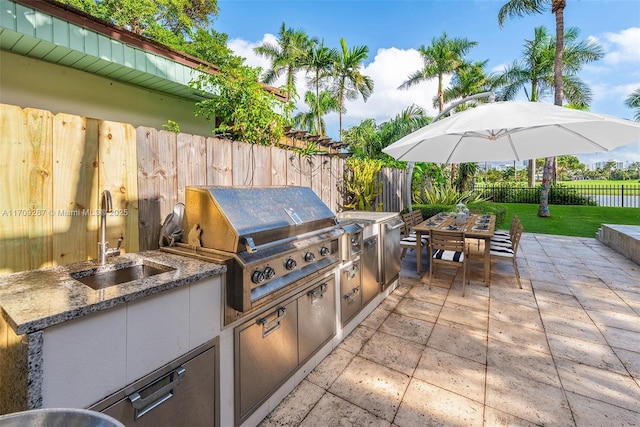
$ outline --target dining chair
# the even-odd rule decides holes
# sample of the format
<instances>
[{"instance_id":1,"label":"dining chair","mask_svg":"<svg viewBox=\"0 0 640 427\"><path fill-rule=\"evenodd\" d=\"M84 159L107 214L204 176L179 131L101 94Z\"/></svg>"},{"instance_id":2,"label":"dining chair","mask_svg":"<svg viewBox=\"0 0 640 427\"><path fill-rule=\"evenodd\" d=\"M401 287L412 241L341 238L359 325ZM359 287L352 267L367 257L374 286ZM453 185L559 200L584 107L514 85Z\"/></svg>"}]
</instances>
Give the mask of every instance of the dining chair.
<instances>
[{"instance_id":1,"label":"dining chair","mask_svg":"<svg viewBox=\"0 0 640 427\"><path fill-rule=\"evenodd\" d=\"M512 219L511 225L509 231L503 230L496 230L493 236L490 241L491 245L498 246L503 246L507 247L512 246L513 242L512 241L514 232L518 225L521 225L518 215L514 215Z\"/></svg>"},{"instance_id":2,"label":"dining chair","mask_svg":"<svg viewBox=\"0 0 640 427\"><path fill-rule=\"evenodd\" d=\"M517 253L521 237L523 232L523 225L518 221L515 226L510 239L510 245L506 245L502 242L498 244L492 242L490 248L490 257L496 258L511 259L517 281L521 290L522 288L519 271L517 265Z\"/></svg>"},{"instance_id":3,"label":"dining chair","mask_svg":"<svg viewBox=\"0 0 640 427\"><path fill-rule=\"evenodd\" d=\"M468 253L465 241L465 233L462 231L430 230L429 248L430 254L430 275L429 288L431 289L432 278L434 277L435 264L453 266L457 268L462 267L463 271L463 285L462 296L465 296L465 288L467 281L467 267Z\"/></svg>"},{"instance_id":4,"label":"dining chair","mask_svg":"<svg viewBox=\"0 0 640 427\"><path fill-rule=\"evenodd\" d=\"M403 237L400 238L400 248L402 249L402 253L400 255L400 259L404 258L408 250L416 249L417 245L417 240L418 238L415 231L411 230L411 227L420 223L414 224L411 222L414 216L410 214L405 214L401 216L404 223L403 230ZM429 239L429 236L423 234L420 238L420 249L422 252L422 248L426 246Z\"/></svg>"},{"instance_id":5,"label":"dining chair","mask_svg":"<svg viewBox=\"0 0 640 427\"><path fill-rule=\"evenodd\" d=\"M412 230L412 227L419 224L423 221L421 210L415 210L402 215L404 225L400 242L400 246L402 249L401 258L403 258L408 250L417 249L417 239L416 232ZM421 244L420 249L426 245L428 240L428 235L421 235Z\"/></svg>"}]
</instances>

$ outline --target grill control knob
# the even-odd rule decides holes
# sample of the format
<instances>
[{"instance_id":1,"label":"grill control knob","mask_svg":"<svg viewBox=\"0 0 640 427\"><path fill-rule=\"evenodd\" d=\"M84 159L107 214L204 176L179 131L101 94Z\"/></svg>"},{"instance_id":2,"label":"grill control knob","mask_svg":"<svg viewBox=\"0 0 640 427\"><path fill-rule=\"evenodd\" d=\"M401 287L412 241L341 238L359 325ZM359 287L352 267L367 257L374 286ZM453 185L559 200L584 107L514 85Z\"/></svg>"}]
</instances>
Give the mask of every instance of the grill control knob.
<instances>
[{"instance_id":1,"label":"grill control knob","mask_svg":"<svg viewBox=\"0 0 640 427\"><path fill-rule=\"evenodd\" d=\"M306 252L304 256L304 260L307 262L311 262L315 260L315 255L311 252Z\"/></svg>"},{"instance_id":2,"label":"grill control knob","mask_svg":"<svg viewBox=\"0 0 640 427\"><path fill-rule=\"evenodd\" d=\"M297 264L295 260L290 258L291 259L287 259L285 263L285 268L288 270L293 270L296 268Z\"/></svg>"},{"instance_id":3,"label":"grill control knob","mask_svg":"<svg viewBox=\"0 0 640 427\"><path fill-rule=\"evenodd\" d=\"M272 279L276 274L275 270L271 267L266 267L263 272L264 276L266 280Z\"/></svg>"},{"instance_id":4,"label":"grill control knob","mask_svg":"<svg viewBox=\"0 0 640 427\"><path fill-rule=\"evenodd\" d=\"M326 256L330 253L330 249L328 247L324 247L324 246L320 248L319 252L321 256Z\"/></svg>"},{"instance_id":5,"label":"grill control knob","mask_svg":"<svg viewBox=\"0 0 640 427\"><path fill-rule=\"evenodd\" d=\"M251 276L251 281L256 284L262 283L265 279L265 274L261 271L257 270L253 272Z\"/></svg>"}]
</instances>

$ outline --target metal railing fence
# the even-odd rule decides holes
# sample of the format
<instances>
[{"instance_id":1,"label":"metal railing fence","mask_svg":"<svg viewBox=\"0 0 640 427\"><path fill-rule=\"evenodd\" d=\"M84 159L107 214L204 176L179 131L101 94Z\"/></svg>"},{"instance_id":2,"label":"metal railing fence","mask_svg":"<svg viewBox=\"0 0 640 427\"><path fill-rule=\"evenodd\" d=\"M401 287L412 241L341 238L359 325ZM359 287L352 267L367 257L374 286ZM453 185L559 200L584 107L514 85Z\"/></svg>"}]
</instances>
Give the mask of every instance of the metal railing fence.
<instances>
[{"instance_id":1,"label":"metal railing fence","mask_svg":"<svg viewBox=\"0 0 640 427\"><path fill-rule=\"evenodd\" d=\"M581 205L627 207L640 208L640 185L636 184L604 185L582 186L578 185L574 186L560 184L550 186L549 197L549 203L559 205ZM525 187L517 184L512 185L504 184L489 185L477 184L473 189L492 201L502 203L539 203L541 189L539 185L535 187Z\"/></svg>"}]
</instances>

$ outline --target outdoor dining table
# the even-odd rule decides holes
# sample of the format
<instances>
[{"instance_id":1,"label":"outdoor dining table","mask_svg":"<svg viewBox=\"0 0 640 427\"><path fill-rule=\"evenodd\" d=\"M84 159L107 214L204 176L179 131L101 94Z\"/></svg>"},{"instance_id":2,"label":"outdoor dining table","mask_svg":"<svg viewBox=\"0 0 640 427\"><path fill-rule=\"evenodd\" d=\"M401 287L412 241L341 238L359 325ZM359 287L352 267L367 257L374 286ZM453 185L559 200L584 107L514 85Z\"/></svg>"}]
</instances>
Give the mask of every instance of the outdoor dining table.
<instances>
[{"instance_id":1,"label":"outdoor dining table","mask_svg":"<svg viewBox=\"0 0 640 427\"><path fill-rule=\"evenodd\" d=\"M491 215L473 214L468 216L467 221L463 224L456 224L455 214L450 214L442 212L429 218L412 228L416 233L416 242L420 243L422 235L428 235L430 230L450 230L465 231L465 238L484 240L484 280L487 287L490 283L490 240L493 236L495 228L495 215ZM417 269L418 273L422 273L422 255L420 246L416 246L417 260Z\"/></svg>"}]
</instances>

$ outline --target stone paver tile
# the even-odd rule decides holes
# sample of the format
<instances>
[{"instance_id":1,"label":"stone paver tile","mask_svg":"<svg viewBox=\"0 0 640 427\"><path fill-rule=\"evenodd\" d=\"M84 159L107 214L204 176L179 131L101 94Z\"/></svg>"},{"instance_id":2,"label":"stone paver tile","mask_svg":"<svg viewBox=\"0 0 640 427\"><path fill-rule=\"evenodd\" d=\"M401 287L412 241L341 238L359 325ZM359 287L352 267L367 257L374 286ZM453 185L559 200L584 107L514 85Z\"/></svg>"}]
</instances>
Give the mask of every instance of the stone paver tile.
<instances>
[{"instance_id":1,"label":"stone paver tile","mask_svg":"<svg viewBox=\"0 0 640 427\"><path fill-rule=\"evenodd\" d=\"M483 426L483 405L472 400L417 379L413 378L407 390L394 421L397 426L406 427L451 426Z\"/></svg>"},{"instance_id":2,"label":"stone paver tile","mask_svg":"<svg viewBox=\"0 0 640 427\"><path fill-rule=\"evenodd\" d=\"M532 286L537 296L538 292L541 291L560 294L565 295L571 295L572 297L571 289L566 286L563 282L551 282L538 280L537 278L533 277L531 280Z\"/></svg>"},{"instance_id":3,"label":"stone paver tile","mask_svg":"<svg viewBox=\"0 0 640 427\"><path fill-rule=\"evenodd\" d=\"M354 353L348 351L338 347L333 350L326 358L311 371L307 377L307 380L324 389L328 389L335 380L348 365L355 355Z\"/></svg>"},{"instance_id":4,"label":"stone paver tile","mask_svg":"<svg viewBox=\"0 0 640 427\"><path fill-rule=\"evenodd\" d=\"M543 327L537 307L531 307L507 301L496 299L492 299L489 310L489 316L494 319L519 325L528 328L540 331L542 331Z\"/></svg>"},{"instance_id":5,"label":"stone paver tile","mask_svg":"<svg viewBox=\"0 0 640 427\"><path fill-rule=\"evenodd\" d=\"M402 300L403 296L400 295L393 292L385 298L380 304L378 307L379 308L389 311L393 311L399 302Z\"/></svg>"},{"instance_id":6,"label":"stone paver tile","mask_svg":"<svg viewBox=\"0 0 640 427\"><path fill-rule=\"evenodd\" d=\"M532 292L524 289L519 289L519 287L510 287L494 286L493 282L492 280L490 295L491 297L491 301L490 305L500 302L510 303L527 306L533 308L537 307L535 298Z\"/></svg>"},{"instance_id":7,"label":"stone paver tile","mask_svg":"<svg viewBox=\"0 0 640 427\"><path fill-rule=\"evenodd\" d=\"M638 351L631 351L624 349L617 348L613 348L614 351L618 356L630 374L636 379L640 379L640 347L637 348Z\"/></svg>"},{"instance_id":8,"label":"stone paver tile","mask_svg":"<svg viewBox=\"0 0 640 427\"><path fill-rule=\"evenodd\" d=\"M607 343L602 334L595 324L591 323L585 323L571 320L561 317L561 313L558 313L558 315L544 314L542 316L544 327L546 332L567 337L576 338L602 345L606 345Z\"/></svg>"},{"instance_id":9,"label":"stone paver tile","mask_svg":"<svg viewBox=\"0 0 640 427\"><path fill-rule=\"evenodd\" d=\"M560 358L570 360L592 366L598 368L613 371L626 375L627 371L609 345L598 344L580 339L547 333L549 345L554 358Z\"/></svg>"},{"instance_id":10,"label":"stone paver tile","mask_svg":"<svg viewBox=\"0 0 640 427\"><path fill-rule=\"evenodd\" d=\"M428 302L410 298L404 298L396 307L394 311L399 314L417 318L435 323L439 314L442 305L435 304Z\"/></svg>"},{"instance_id":11,"label":"stone paver tile","mask_svg":"<svg viewBox=\"0 0 640 427\"><path fill-rule=\"evenodd\" d=\"M422 283L415 286L407 293L406 297L428 302L439 305L442 305L447 298L448 290L447 288L433 287L430 291L428 284ZM427 276L426 276L428 281L428 274Z\"/></svg>"},{"instance_id":12,"label":"stone paver tile","mask_svg":"<svg viewBox=\"0 0 640 427\"><path fill-rule=\"evenodd\" d=\"M622 329L609 326L600 326L601 331L607 341L611 346L625 349L633 351L640 349L640 331ZM640 322L640 317L637 321Z\"/></svg>"},{"instance_id":13,"label":"stone paver tile","mask_svg":"<svg viewBox=\"0 0 640 427\"><path fill-rule=\"evenodd\" d=\"M407 375L412 375L418 363L425 345L394 336L381 332L377 332L365 345L358 355L386 367L399 371Z\"/></svg>"},{"instance_id":14,"label":"stone paver tile","mask_svg":"<svg viewBox=\"0 0 640 427\"><path fill-rule=\"evenodd\" d=\"M624 314L633 315L637 315L625 302L618 298L617 300L601 300L596 297L581 299L581 303L586 311L590 313L591 311L610 312L620 313Z\"/></svg>"},{"instance_id":15,"label":"stone paver tile","mask_svg":"<svg viewBox=\"0 0 640 427\"><path fill-rule=\"evenodd\" d=\"M440 319L444 318L451 321L458 323L466 324L473 327L482 328L486 329L488 317L488 304L484 307L479 308L460 303L460 300L455 301L451 298L449 298L444 305L439 318Z\"/></svg>"},{"instance_id":16,"label":"stone paver tile","mask_svg":"<svg viewBox=\"0 0 640 427\"><path fill-rule=\"evenodd\" d=\"M423 353L413 377L458 394L484 404L485 374L486 369L485 365L471 360L435 349L427 347Z\"/></svg>"},{"instance_id":17,"label":"stone paver tile","mask_svg":"<svg viewBox=\"0 0 640 427\"><path fill-rule=\"evenodd\" d=\"M391 312L383 309L378 307L372 311L360 324L361 325L373 329L377 329L384 321Z\"/></svg>"},{"instance_id":18,"label":"stone paver tile","mask_svg":"<svg viewBox=\"0 0 640 427\"><path fill-rule=\"evenodd\" d=\"M556 387L489 366L487 372L486 405L536 424L560 426L572 426L573 423L569 406L561 389Z\"/></svg>"},{"instance_id":19,"label":"stone paver tile","mask_svg":"<svg viewBox=\"0 0 640 427\"><path fill-rule=\"evenodd\" d=\"M391 423L357 406L327 392L300 425L300 427L341 426L368 427L389 427Z\"/></svg>"},{"instance_id":20,"label":"stone paver tile","mask_svg":"<svg viewBox=\"0 0 640 427\"><path fill-rule=\"evenodd\" d=\"M325 393L325 390L306 380L303 380L258 426L263 427L290 426L300 425L301 421L305 418L322 397Z\"/></svg>"},{"instance_id":21,"label":"stone paver tile","mask_svg":"<svg viewBox=\"0 0 640 427\"><path fill-rule=\"evenodd\" d=\"M490 339L495 339L510 343L521 347L525 349L536 351L549 353L549 350L546 337L543 331L539 331L529 328L524 328L517 324L512 323L490 318L489 321L489 330L488 335Z\"/></svg>"},{"instance_id":22,"label":"stone paver tile","mask_svg":"<svg viewBox=\"0 0 640 427\"><path fill-rule=\"evenodd\" d=\"M391 313L379 328L379 332L382 332L402 338L424 345L426 345L428 339L434 326L434 323L411 317L405 316L395 313Z\"/></svg>"},{"instance_id":23,"label":"stone paver tile","mask_svg":"<svg viewBox=\"0 0 640 427\"><path fill-rule=\"evenodd\" d=\"M376 330L360 325L359 324L337 347L350 352L356 354L360 351L366 342L375 334Z\"/></svg>"},{"instance_id":24,"label":"stone paver tile","mask_svg":"<svg viewBox=\"0 0 640 427\"><path fill-rule=\"evenodd\" d=\"M487 365L499 371L504 370L520 376L529 378L559 388L561 385L553 359L550 354L541 352L534 351L502 341L494 339L490 337L488 341Z\"/></svg>"},{"instance_id":25,"label":"stone paver tile","mask_svg":"<svg viewBox=\"0 0 640 427\"><path fill-rule=\"evenodd\" d=\"M628 283L621 285L616 284L610 287L615 290L619 297L627 303L636 313L640 315L640 282L633 284Z\"/></svg>"},{"instance_id":26,"label":"stone paver tile","mask_svg":"<svg viewBox=\"0 0 640 427\"><path fill-rule=\"evenodd\" d=\"M535 297L538 304L542 301L555 303L573 307L578 308L582 308L582 307L578 299L571 293L567 287L568 292L565 293L561 292L553 291L542 289L536 289L535 293Z\"/></svg>"},{"instance_id":27,"label":"stone paver tile","mask_svg":"<svg viewBox=\"0 0 640 427\"><path fill-rule=\"evenodd\" d=\"M521 419L510 414L505 413L494 408L487 406L485 407L484 422L484 426L489 427L532 427L532 422Z\"/></svg>"},{"instance_id":28,"label":"stone paver tile","mask_svg":"<svg viewBox=\"0 0 640 427\"><path fill-rule=\"evenodd\" d=\"M436 325L427 343L427 346L460 356L483 364L486 363L486 337L466 332L464 330L437 324Z\"/></svg>"},{"instance_id":29,"label":"stone paver tile","mask_svg":"<svg viewBox=\"0 0 640 427\"><path fill-rule=\"evenodd\" d=\"M585 310L581 307L565 305L550 301L540 300L538 302L538 308L543 318L546 314L561 316L569 320L585 323L591 323L592 320Z\"/></svg>"},{"instance_id":30,"label":"stone paver tile","mask_svg":"<svg viewBox=\"0 0 640 427\"><path fill-rule=\"evenodd\" d=\"M457 304L465 307L469 307L487 312L489 304L488 289L484 285L480 286L472 286L468 285L464 297L461 294L455 293L450 294L447 298L447 304Z\"/></svg>"},{"instance_id":31,"label":"stone paver tile","mask_svg":"<svg viewBox=\"0 0 640 427\"><path fill-rule=\"evenodd\" d=\"M640 425L640 412L628 410L577 394L567 392L567 397L572 410L577 427L607 426L636 426ZM640 407L636 408L640 411Z\"/></svg>"},{"instance_id":32,"label":"stone paver tile","mask_svg":"<svg viewBox=\"0 0 640 427\"><path fill-rule=\"evenodd\" d=\"M564 389L575 393L631 410L638 410L638 402L640 402L640 388L636 382L628 375L623 375L610 371L593 367L567 360L561 359L557 359L556 364Z\"/></svg>"},{"instance_id":33,"label":"stone paver tile","mask_svg":"<svg viewBox=\"0 0 640 427\"><path fill-rule=\"evenodd\" d=\"M632 331L640 332L640 315L619 313L615 312L591 311L589 314L593 320L593 321L598 327L607 326Z\"/></svg>"},{"instance_id":34,"label":"stone paver tile","mask_svg":"<svg viewBox=\"0 0 640 427\"><path fill-rule=\"evenodd\" d=\"M409 382L409 376L360 357L355 357L349 365L332 385L329 391L345 400L366 410L390 422L393 420ZM324 425L337 425L329 423Z\"/></svg>"}]
</instances>

